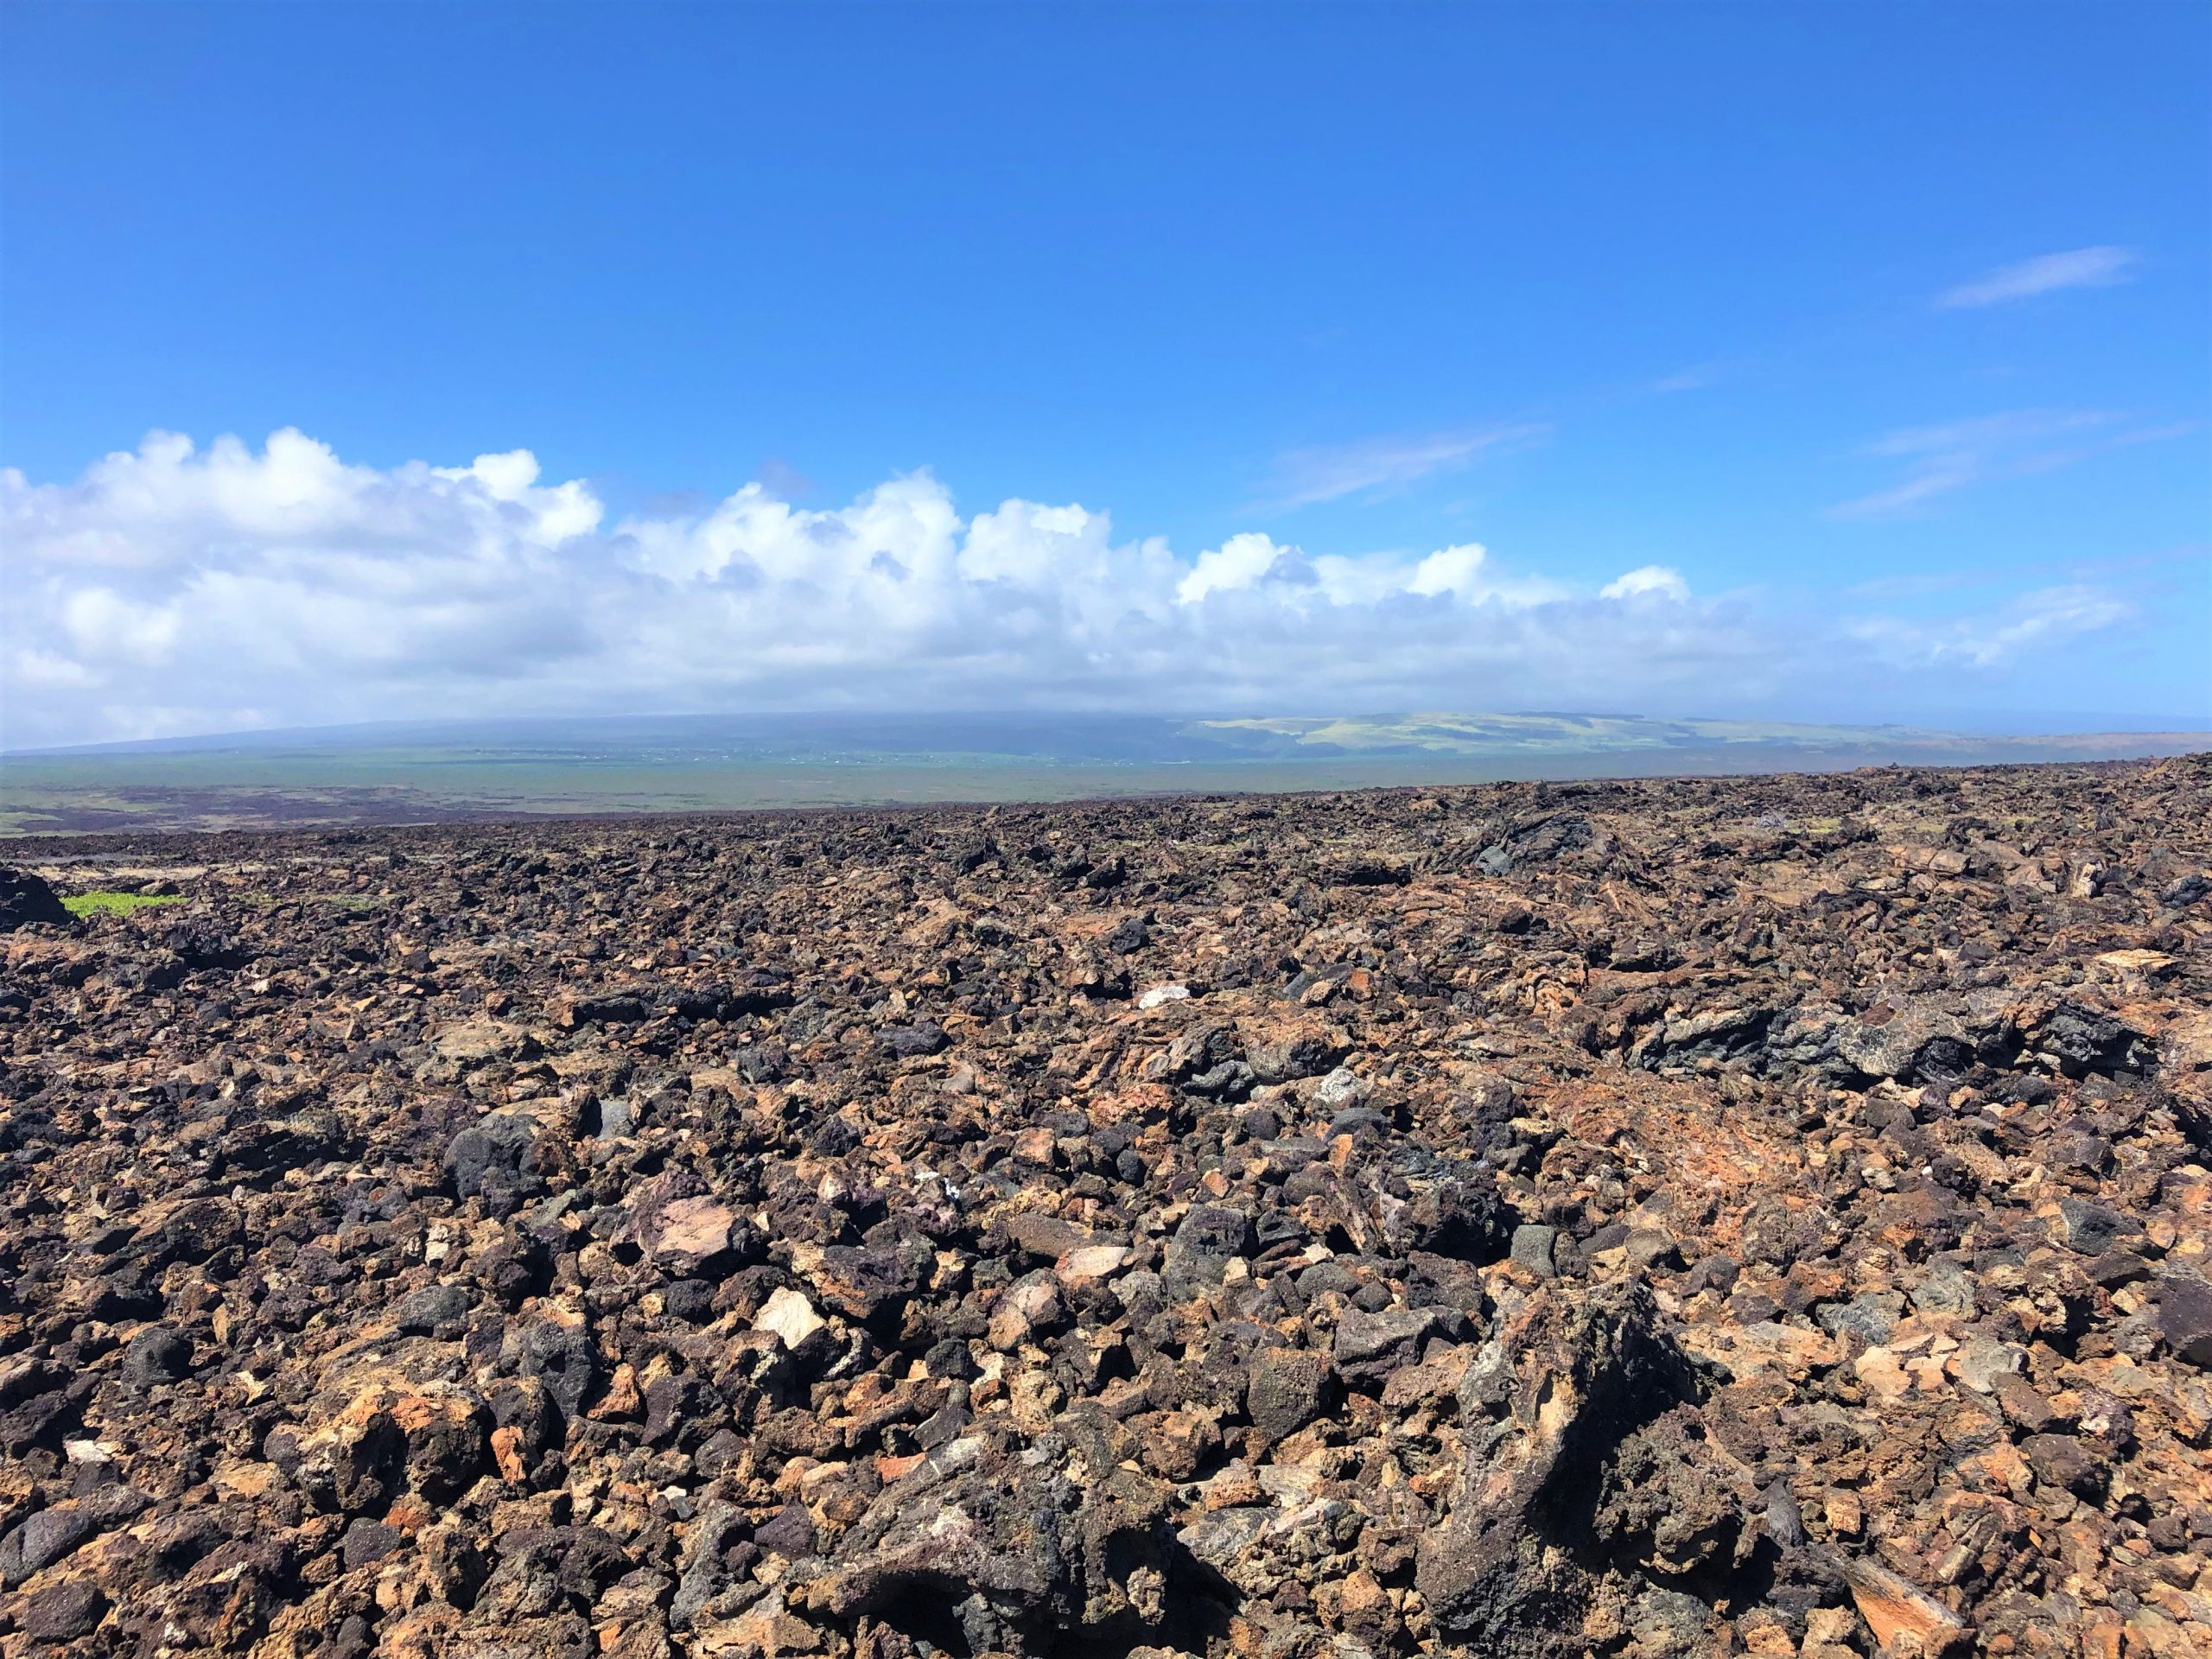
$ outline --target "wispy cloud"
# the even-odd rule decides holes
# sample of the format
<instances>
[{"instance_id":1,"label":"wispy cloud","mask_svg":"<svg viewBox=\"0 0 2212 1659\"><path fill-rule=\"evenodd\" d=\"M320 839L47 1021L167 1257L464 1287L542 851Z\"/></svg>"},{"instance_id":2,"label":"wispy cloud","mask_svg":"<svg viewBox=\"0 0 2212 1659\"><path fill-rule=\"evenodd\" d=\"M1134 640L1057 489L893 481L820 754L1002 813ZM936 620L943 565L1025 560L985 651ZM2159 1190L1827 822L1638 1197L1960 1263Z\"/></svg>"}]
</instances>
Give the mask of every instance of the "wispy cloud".
<instances>
[{"instance_id":1,"label":"wispy cloud","mask_svg":"<svg viewBox=\"0 0 2212 1659\"><path fill-rule=\"evenodd\" d=\"M781 457L770 456L764 459L758 468L759 481L785 501L802 500L813 494L817 487L814 480Z\"/></svg>"},{"instance_id":2,"label":"wispy cloud","mask_svg":"<svg viewBox=\"0 0 2212 1659\"><path fill-rule=\"evenodd\" d=\"M2046 648L2074 638L2114 628L2134 619L2135 607L2120 594L2094 586L2080 584L2044 588L2017 596L2002 606L1976 613L1930 621L1887 615L1857 618L1844 624L1844 634L1874 652L1878 658L1901 667L1925 669L1956 664L1985 671L2003 666L2030 647Z\"/></svg>"},{"instance_id":3,"label":"wispy cloud","mask_svg":"<svg viewBox=\"0 0 2212 1659\"><path fill-rule=\"evenodd\" d=\"M2068 289L2110 286L2125 280L2137 258L2133 250L2115 245L2100 245L2040 256L1993 270L1976 279L1952 288L1939 296L1936 304L1946 308L1978 308Z\"/></svg>"},{"instance_id":4,"label":"wispy cloud","mask_svg":"<svg viewBox=\"0 0 2212 1659\"><path fill-rule=\"evenodd\" d=\"M1707 389L1717 384L1722 377L1725 365L1718 360L1692 366L1651 382L1645 390L1651 395L1665 397Z\"/></svg>"},{"instance_id":5,"label":"wispy cloud","mask_svg":"<svg viewBox=\"0 0 2212 1659\"><path fill-rule=\"evenodd\" d=\"M1269 499L1276 507L1296 507L1362 494L1383 494L1408 487L1425 478L1460 469L1483 454L1541 440L1550 429L1541 423L1526 423L1409 437L1380 437L1338 446L1305 448L1286 452L1276 463Z\"/></svg>"},{"instance_id":6,"label":"wispy cloud","mask_svg":"<svg viewBox=\"0 0 2212 1659\"><path fill-rule=\"evenodd\" d=\"M2108 411L2017 410L1971 419L1897 429L1863 447L1861 454L1902 461L1907 475L1888 486L1832 507L1828 516L1842 518L1905 515L1944 495L1986 480L2053 472L2114 448L2177 436L2196 429L2194 422L2111 429L2124 417Z\"/></svg>"},{"instance_id":7,"label":"wispy cloud","mask_svg":"<svg viewBox=\"0 0 2212 1659\"><path fill-rule=\"evenodd\" d=\"M1886 601L1915 598L1974 588L2056 577L2072 587L2110 582L2116 579L2152 576L2166 568L2183 564L2200 570L2212 553L2212 543L2189 543L2149 553L2094 557L2017 561L1943 570L1921 570L1878 577L1853 584L1843 591L1853 598Z\"/></svg>"},{"instance_id":8,"label":"wispy cloud","mask_svg":"<svg viewBox=\"0 0 2212 1659\"><path fill-rule=\"evenodd\" d=\"M2000 412L1993 415L1894 429L1866 446L1866 453L1878 455L1913 457L1966 452L1980 454L2105 424L2115 417L2103 411L2029 410Z\"/></svg>"}]
</instances>

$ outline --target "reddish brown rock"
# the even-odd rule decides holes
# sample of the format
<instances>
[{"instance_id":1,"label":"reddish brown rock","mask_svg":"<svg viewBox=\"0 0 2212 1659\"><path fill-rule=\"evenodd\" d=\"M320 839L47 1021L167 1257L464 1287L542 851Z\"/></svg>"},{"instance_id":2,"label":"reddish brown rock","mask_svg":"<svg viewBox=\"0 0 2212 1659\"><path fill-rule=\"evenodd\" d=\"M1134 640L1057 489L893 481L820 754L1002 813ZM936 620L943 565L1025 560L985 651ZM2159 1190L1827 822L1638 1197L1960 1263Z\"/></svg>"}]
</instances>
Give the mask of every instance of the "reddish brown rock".
<instances>
[{"instance_id":1,"label":"reddish brown rock","mask_svg":"<svg viewBox=\"0 0 2212 1659\"><path fill-rule=\"evenodd\" d=\"M10 860L60 888L164 881L181 904L5 932L0 961L0 1653L815 1655L831 1659L1125 1652L1245 1659L1599 1656L2189 1653L2212 1637L2212 761L1453 789L1376 793L16 842Z\"/></svg>"}]
</instances>

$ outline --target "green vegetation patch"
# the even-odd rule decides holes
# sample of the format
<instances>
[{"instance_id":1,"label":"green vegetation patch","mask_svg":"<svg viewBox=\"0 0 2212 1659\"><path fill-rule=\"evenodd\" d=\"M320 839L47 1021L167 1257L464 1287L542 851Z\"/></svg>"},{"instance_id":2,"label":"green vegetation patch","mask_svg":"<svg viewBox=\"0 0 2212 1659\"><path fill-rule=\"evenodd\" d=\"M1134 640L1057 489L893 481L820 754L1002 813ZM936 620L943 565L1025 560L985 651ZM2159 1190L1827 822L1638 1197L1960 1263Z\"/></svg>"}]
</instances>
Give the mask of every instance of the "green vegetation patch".
<instances>
[{"instance_id":1,"label":"green vegetation patch","mask_svg":"<svg viewBox=\"0 0 2212 1659\"><path fill-rule=\"evenodd\" d=\"M62 897L63 906L73 914L80 917L98 913L128 913L142 909L185 902L183 895L162 895L104 890Z\"/></svg>"}]
</instances>

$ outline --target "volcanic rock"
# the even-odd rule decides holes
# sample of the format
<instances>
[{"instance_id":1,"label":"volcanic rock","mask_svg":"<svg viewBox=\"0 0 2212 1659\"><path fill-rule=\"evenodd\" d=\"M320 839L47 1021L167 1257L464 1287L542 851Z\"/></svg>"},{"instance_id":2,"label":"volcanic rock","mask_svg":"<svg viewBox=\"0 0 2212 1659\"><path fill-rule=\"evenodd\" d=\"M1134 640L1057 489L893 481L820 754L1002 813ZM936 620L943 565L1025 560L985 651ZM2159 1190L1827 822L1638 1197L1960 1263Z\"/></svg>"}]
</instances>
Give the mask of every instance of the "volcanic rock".
<instances>
[{"instance_id":1,"label":"volcanic rock","mask_svg":"<svg viewBox=\"0 0 2212 1659\"><path fill-rule=\"evenodd\" d=\"M27 925L68 926L74 920L47 880L34 873L0 864L0 932L11 931Z\"/></svg>"},{"instance_id":2,"label":"volcanic rock","mask_svg":"<svg viewBox=\"0 0 2212 1659\"><path fill-rule=\"evenodd\" d=\"M816 1656L822 1659L1109 1654L1250 1659L1454 1655L2164 1655L2212 1646L2212 760L2146 764L665 818L18 842L10 856L49 886L166 885L179 905L7 931L0 954L0 1654Z\"/></svg>"}]
</instances>

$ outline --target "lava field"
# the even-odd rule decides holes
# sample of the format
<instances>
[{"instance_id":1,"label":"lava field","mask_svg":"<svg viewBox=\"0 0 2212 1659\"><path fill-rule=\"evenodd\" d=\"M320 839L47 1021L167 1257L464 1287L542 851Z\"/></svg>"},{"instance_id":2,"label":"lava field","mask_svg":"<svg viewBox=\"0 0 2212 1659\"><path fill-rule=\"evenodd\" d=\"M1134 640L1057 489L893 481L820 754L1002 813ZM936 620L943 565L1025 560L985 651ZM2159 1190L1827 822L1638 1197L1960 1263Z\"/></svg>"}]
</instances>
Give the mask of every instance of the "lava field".
<instances>
[{"instance_id":1,"label":"lava field","mask_svg":"<svg viewBox=\"0 0 2212 1659\"><path fill-rule=\"evenodd\" d=\"M530 1656L1262 1656L2186 1655L2212 1643L2212 757L2149 763L797 814L15 841L0 912L0 1655ZM79 918L56 900L97 891L172 900Z\"/></svg>"}]
</instances>

